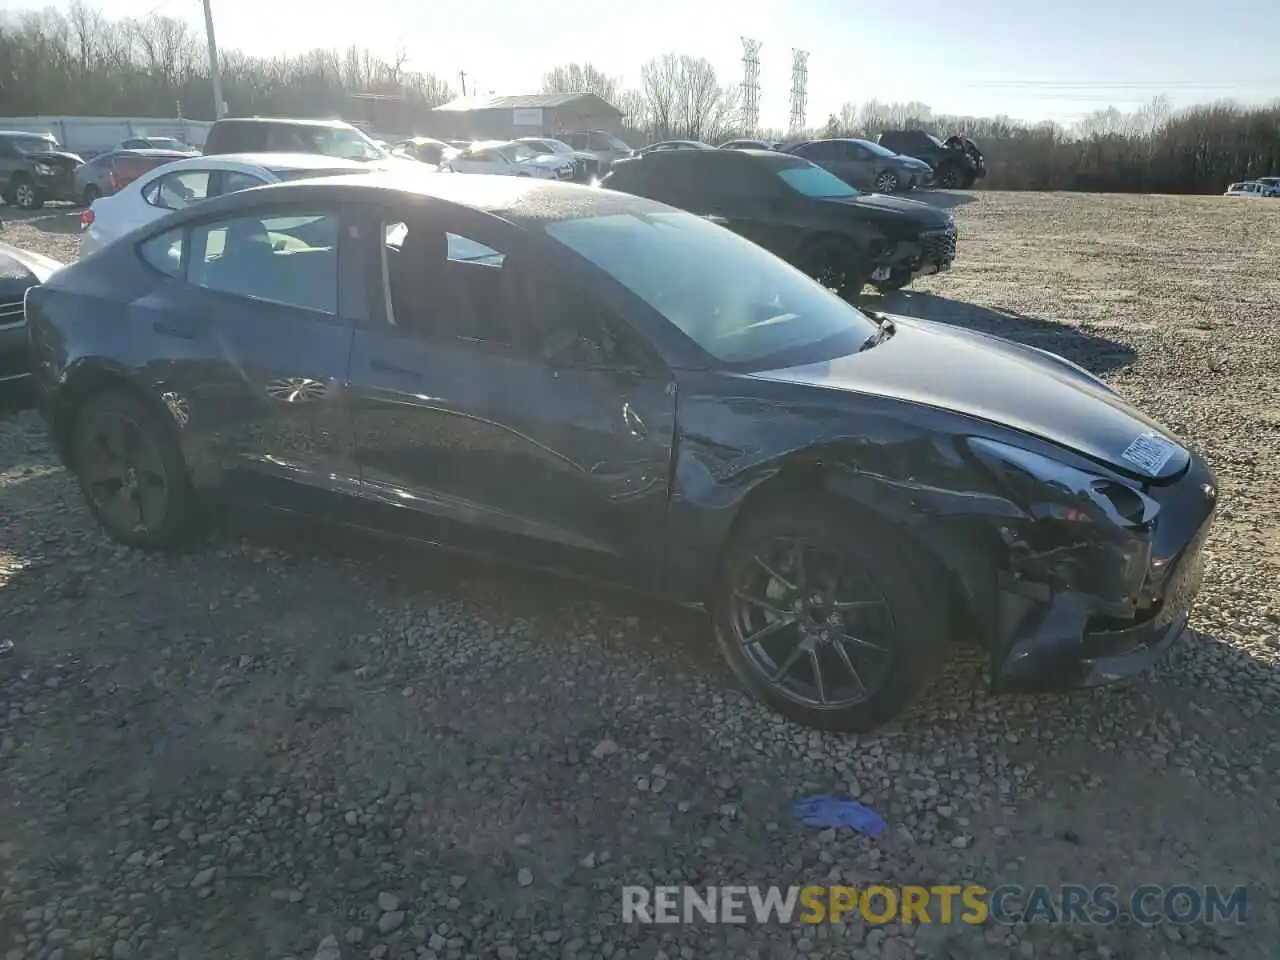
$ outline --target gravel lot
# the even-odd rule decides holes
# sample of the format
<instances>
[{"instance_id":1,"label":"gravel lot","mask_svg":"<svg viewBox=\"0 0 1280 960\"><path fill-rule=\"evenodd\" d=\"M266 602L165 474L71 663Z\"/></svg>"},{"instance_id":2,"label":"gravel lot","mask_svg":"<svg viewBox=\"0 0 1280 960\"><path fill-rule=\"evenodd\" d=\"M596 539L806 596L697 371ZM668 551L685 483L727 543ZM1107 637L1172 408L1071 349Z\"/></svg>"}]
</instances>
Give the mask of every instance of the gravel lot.
<instances>
[{"instance_id":1,"label":"gravel lot","mask_svg":"<svg viewBox=\"0 0 1280 960\"><path fill-rule=\"evenodd\" d=\"M1057 351L1102 375L1208 454L1222 482L1222 507L1192 635L1158 671L1120 687L1059 697L992 698L983 691L983 663L965 648L918 709L894 728L866 738L813 733L784 724L737 691L698 615L626 597L377 543L288 530L229 534L182 558L151 557L115 547L96 531L30 413L0 419L0 637L15 644L0 660L0 958L267 958L331 956L387 958L958 958L1275 957L1280 929L1274 889L1280 874L1280 639L1280 334L1280 202L1042 194L941 194L963 231L956 270L883 302L886 308L986 329ZM623 883L891 883L1249 884L1248 923L1211 926L840 927L622 926ZM796 795L847 792L883 812L891 827L879 840L798 827L788 813ZM76 211L54 205L31 217L5 207L3 240L67 260L76 252Z\"/></svg>"}]
</instances>

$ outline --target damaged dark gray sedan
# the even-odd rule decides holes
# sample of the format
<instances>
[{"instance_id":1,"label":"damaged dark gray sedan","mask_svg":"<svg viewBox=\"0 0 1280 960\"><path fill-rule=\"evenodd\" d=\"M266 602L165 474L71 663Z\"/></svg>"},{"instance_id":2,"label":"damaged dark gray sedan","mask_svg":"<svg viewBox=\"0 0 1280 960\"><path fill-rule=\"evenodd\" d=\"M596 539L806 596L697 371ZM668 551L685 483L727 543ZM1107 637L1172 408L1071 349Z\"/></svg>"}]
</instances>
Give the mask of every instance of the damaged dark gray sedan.
<instances>
[{"instance_id":1,"label":"damaged dark gray sedan","mask_svg":"<svg viewBox=\"0 0 1280 960\"><path fill-rule=\"evenodd\" d=\"M1036 349L926 321L863 313L747 239L690 214L624 194L501 178L438 177L394 180L380 175L275 185L216 198L174 214L54 275L27 300L36 379L59 456L78 476L93 514L114 538L144 548L164 548L192 537L215 503L237 511L264 507L622 585L708 607L719 646L743 684L777 711L804 723L831 729L868 730L900 712L943 660L949 640L978 639L990 652L994 687L1007 690L1095 684L1132 674L1157 661L1184 630L1216 499L1214 479L1204 461L1082 368Z\"/></svg>"}]
</instances>

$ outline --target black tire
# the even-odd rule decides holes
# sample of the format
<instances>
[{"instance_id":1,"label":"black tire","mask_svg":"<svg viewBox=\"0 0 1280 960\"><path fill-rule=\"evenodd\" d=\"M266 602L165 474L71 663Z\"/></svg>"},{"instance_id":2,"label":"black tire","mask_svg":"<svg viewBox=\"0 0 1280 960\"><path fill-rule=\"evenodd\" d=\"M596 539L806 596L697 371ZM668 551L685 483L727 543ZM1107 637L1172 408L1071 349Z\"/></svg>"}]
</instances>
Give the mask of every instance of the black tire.
<instances>
[{"instance_id":1,"label":"black tire","mask_svg":"<svg viewBox=\"0 0 1280 960\"><path fill-rule=\"evenodd\" d=\"M954 165L947 165L937 172L937 185L944 189L956 189L961 187L964 178L962 172Z\"/></svg>"},{"instance_id":2,"label":"black tire","mask_svg":"<svg viewBox=\"0 0 1280 960\"><path fill-rule=\"evenodd\" d=\"M913 278L911 272L906 270L893 270L887 280L875 282L876 289L882 294L892 293L901 290L910 284Z\"/></svg>"},{"instance_id":3,"label":"black tire","mask_svg":"<svg viewBox=\"0 0 1280 960\"><path fill-rule=\"evenodd\" d=\"M961 188L964 189L968 189L972 188L976 180L975 174L968 172L962 177Z\"/></svg>"},{"instance_id":4,"label":"black tire","mask_svg":"<svg viewBox=\"0 0 1280 960\"><path fill-rule=\"evenodd\" d=\"M865 522L838 501L798 497L773 502L737 525L727 546L710 610L720 650L746 689L773 709L793 721L818 729L865 732L880 726L903 712L942 666L949 634L939 585L898 536L877 521ZM787 565L786 556L796 554L796 544L804 544L803 563ZM825 605L790 595L798 593L827 597Z\"/></svg>"},{"instance_id":5,"label":"black tire","mask_svg":"<svg viewBox=\"0 0 1280 960\"><path fill-rule=\"evenodd\" d=\"M71 463L90 511L106 532L120 543L147 550L173 550L192 541L201 529L205 514L198 503L177 438L173 422L140 400L123 392L107 391L90 395L77 410L71 431Z\"/></svg>"},{"instance_id":6,"label":"black tire","mask_svg":"<svg viewBox=\"0 0 1280 960\"><path fill-rule=\"evenodd\" d=\"M91 206L93 202L97 200L101 195L99 188L95 184L90 184L85 187L82 196L82 205L87 208Z\"/></svg>"},{"instance_id":7,"label":"black tire","mask_svg":"<svg viewBox=\"0 0 1280 960\"><path fill-rule=\"evenodd\" d=\"M14 176L10 189L10 193L12 197L11 204L23 210L38 210L44 206L44 198L35 182L29 177L24 174Z\"/></svg>"},{"instance_id":8,"label":"black tire","mask_svg":"<svg viewBox=\"0 0 1280 960\"><path fill-rule=\"evenodd\" d=\"M822 236L809 241L802 255L800 266L809 275L847 300L851 301L857 298L865 285L868 270L858 250L849 242L835 236Z\"/></svg>"},{"instance_id":9,"label":"black tire","mask_svg":"<svg viewBox=\"0 0 1280 960\"><path fill-rule=\"evenodd\" d=\"M892 194L897 192L900 186L900 180L897 174L890 170L886 170L877 175L875 182L875 192L886 194Z\"/></svg>"}]
</instances>

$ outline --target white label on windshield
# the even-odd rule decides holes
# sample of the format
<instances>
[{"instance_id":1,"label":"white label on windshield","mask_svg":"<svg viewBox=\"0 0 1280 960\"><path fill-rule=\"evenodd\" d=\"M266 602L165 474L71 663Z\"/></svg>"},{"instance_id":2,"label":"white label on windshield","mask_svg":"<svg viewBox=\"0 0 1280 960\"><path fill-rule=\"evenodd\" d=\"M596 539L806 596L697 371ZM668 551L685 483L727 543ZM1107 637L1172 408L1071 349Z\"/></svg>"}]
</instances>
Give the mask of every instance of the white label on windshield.
<instances>
[{"instance_id":1,"label":"white label on windshield","mask_svg":"<svg viewBox=\"0 0 1280 960\"><path fill-rule=\"evenodd\" d=\"M1137 437L1121 454L1124 459L1134 464L1150 475L1156 476L1167 463L1177 449L1177 445L1155 432L1148 432Z\"/></svg>"}]
</instances>

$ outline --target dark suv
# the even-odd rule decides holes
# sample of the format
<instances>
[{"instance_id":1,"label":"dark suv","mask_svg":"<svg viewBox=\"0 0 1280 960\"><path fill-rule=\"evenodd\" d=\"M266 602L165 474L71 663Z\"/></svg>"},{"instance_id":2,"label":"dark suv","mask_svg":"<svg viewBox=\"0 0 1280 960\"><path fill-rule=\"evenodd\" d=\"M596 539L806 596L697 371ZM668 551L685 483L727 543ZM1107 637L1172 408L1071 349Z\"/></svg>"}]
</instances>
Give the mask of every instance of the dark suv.
<instances>
[{"instance_id":1,"label":"dark suv","mask_svg":"<svg viewBox=\"0 0 1280 960\"><path fill-rule=\"evenodd\" d=\"M47 200L76 200L75 170L84 161L75 154L65 151L51 135L14 131L0 131L0 192L6 203L28 210L40 209Z\"/></svg>"},{"instance_id":2,"label":"dark suv","mask_svg":"<svg viewBox=\"0 0 1280 960\"><path fill-rule=\"evenodd\" d=\"M889 150L924 161L933 169L935 185L951 189L972 187L975 181L984 177L987 171L984 157L971 139L955 135L942 140L921 130L883 131L878 138L879 144Z\"/></svg>"},{"instance_id":3,"label":"dark suv","mask_svg":"<svg viewBox=\"0 0 1280 960\"><path fill-rule=\"evenodd\" d=\"M768 150L690 150L657 152L615 162L601 186L663 202L708 218L769 250L848 298L856 296L868 281L884 292L906 286L914 277L951 268L957 240L953 219L945 212L928 204L880 194L865 195L823 168L800 157Z\"/></svg>"},{"instance_id":4,"label":"dark suv","mask_svg":"<svg viewBox=\"0 0 1280 960\"><path fill-rule=\"evenodd\" d=\"M205 155L237 153L309 153L365 162L385 162L392 159L391 154L353 125L337 120L324 120L241 117L217 120L210 128L203 150Z\"/></svg>"}]
</instances>

